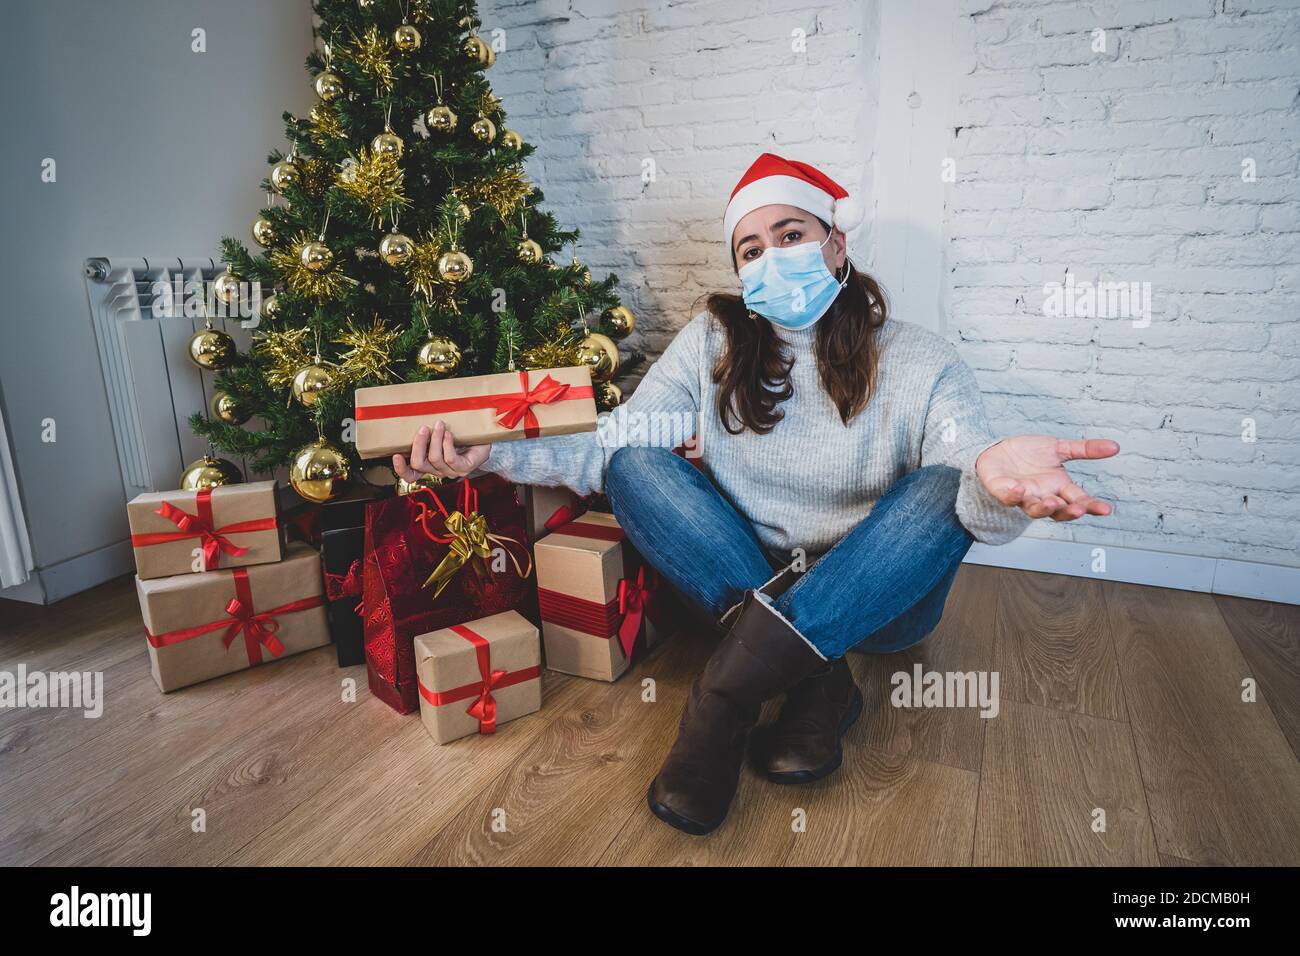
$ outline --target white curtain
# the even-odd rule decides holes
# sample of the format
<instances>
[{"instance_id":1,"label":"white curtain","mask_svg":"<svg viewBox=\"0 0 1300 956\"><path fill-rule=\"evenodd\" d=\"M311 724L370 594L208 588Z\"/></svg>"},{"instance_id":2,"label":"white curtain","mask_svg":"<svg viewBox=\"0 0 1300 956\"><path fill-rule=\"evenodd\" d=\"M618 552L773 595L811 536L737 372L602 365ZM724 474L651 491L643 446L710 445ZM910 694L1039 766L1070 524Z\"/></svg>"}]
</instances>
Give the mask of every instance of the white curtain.
<instances>
[{"instance_id":1,"label":"white curtain","mask_svg":"<svg viewBox=\"0 0 1300 956\"><path fill-rule=\"evenodd\" d=\"M29 579L33 564L31 549L21 505L15 471L2 408L0 408L0 589L24 583Z\"/></svg>"}]
</instances>

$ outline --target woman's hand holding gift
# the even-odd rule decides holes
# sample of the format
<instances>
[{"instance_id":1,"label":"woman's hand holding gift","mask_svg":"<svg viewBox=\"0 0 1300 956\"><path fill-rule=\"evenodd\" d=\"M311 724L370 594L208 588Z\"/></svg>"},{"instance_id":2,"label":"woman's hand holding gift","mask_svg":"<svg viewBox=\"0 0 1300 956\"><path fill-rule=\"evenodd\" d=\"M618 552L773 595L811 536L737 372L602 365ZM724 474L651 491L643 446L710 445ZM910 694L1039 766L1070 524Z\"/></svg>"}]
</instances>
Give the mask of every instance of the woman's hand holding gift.
<instances>
[{"instance_id":1,"label":"woman's hand holding gift","mask_svg":"<svg viewBox=\"0 0 1300 956\"><path fill-rule=\"evenodd\" d=\"M421 426L413 440L409 462L402 454L393 455L393 467L398 476L407 481L417 481L422 474L431 474L453 479L462 478L479 468L489 457L492 446L487 444L464 447L457 447L452 434L443 421L436 421L432 429L428 426Z\"/></svg>"}]
</instances>

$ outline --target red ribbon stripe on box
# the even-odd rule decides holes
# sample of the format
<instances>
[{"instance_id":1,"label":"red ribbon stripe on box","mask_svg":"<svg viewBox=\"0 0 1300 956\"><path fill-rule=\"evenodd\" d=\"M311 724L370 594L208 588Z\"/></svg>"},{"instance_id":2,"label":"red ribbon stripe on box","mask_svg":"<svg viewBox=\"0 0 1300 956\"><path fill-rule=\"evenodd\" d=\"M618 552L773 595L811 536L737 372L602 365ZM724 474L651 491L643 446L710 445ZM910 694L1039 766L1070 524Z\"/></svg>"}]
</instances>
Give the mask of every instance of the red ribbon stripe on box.
<instances>
[{"instance_id":1,"label":"red ribbon stripe on box","mask_svg":"<svg viewBox=\"0 0 1300 956\"><path fill-rule=\"evenodd\" d=\"M419 693L434 707L469 699L474 700L465 712L479 720L479 734L491 734L495 732L497 705L491 691L522 683L540 677L540 666L535 665L512 672L492 669L490 645L488 641L465 625L453 625L449 629L471 643L475 649L480 675L480 680L443 692L430 691L422 682L418 682Z\"/></svg>"},{"instance_id":2,"label":"red ribbon stripe on box","mask_svg":"<svg viewBox=\"0 0 1300 956\"><path fill-rule=\"evenodd\" d=\"M277 527L277 518L273 516L229 524L218 528L214 527L212 500L213 488L202 488L196 494L196 514L190 514L166 501L155 512L177 525L180 531L131 534L132 547L137 548L193 538L200 538L204 559L204 568L210 570L218 567L221 552L237 557L246 553L248 548L235 546L227 536L234 534L272 530Z\"/></svg>"},{"instance_id":3,"label":"red ribbon stripe on box","mask_svg":"<svg viewBox=\"0 0 1300 956\"><path fill-rule=\"evenodd\" d=\"M555 381L548 373L540 382L530 386L528 370L521 370L519 392L460 397L357 407L355 417L359 421L366 421L441 414L450 412L492 409L498 414L497 423L506 429L514 429L522 420L526 437L536 438L541 428L533 409L534 405L549 405L558 402L594 397L594 388L590 386L573 386Z\"/></svg>"},{"instance_id":4,"label":"red ribbon stripe on box","mask_svg":"<svg viewBox=\"0 0 1300 956\"><path fill-rule=\"evenodd\" d=\"M538 587L539 612L543 620L602 638L611 638L617 633L625 655L629 660L644 617L649 612L652 617L659 583L656 571L642 563L634 576L626 576L620 580L616 597L605 604ZM621 527L572 521L555 529L552 533L605 541L623 541L625 536Z\"/></svg>"},{"instance_id":5,"label":"red ribbon stripe on box","mask_svg":"<svg viewBox=\"0 0 1300 956\"><path fill-rule=\"evenodd\" d=\"M227 618L158 635L145 631L149 643L156 648L174 645L225 628L223 642L227 650L242 630L251 667L263 661L261 649L264 645L272 655L277 657L283 652L283 644L273 635L279 628L278 616L321 606L323 600L319 594L284 604L264 612L255 612L247 569L239 568L232 571L236 594L226 606Z\"/></svg>"}]
</instances>

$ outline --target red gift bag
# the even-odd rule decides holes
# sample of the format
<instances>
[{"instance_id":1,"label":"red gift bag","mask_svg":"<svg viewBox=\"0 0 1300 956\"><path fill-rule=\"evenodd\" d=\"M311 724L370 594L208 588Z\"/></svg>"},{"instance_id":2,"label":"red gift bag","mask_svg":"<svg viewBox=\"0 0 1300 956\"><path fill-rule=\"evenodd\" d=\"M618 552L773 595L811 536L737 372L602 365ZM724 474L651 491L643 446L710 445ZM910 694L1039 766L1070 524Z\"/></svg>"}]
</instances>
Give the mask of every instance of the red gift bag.
<instances>
[{"instance_id":1,"label":"red gift bag","mask_svg":"<svg viewBox=\"0 0 1300 956\"><path fill-rule=\"evenodd\" d=\"M372 503L366 506L363 563L363 616L368 683L372 692L403 715L419 709L413 642L418 635L521 607L532 594L531 567L525 528L525 514L514 486L493 473ZM491 570L496 557L483 558L484 550L495 553L497 548L506 549L506 570Z\"/></svg>"}]
</instances>

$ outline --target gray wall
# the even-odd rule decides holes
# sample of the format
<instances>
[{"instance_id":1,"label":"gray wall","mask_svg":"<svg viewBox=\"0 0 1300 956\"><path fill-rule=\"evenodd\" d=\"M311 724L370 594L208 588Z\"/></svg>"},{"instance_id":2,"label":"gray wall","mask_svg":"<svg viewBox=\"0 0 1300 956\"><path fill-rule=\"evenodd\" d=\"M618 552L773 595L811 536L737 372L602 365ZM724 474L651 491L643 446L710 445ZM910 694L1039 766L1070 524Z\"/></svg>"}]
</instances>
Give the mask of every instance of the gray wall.
<instances>
[{"instance_id":1,"label":"gray wall","mask_svg":"<svg viewBox=\"0 0 1300 956\"><path fill-rule=\"evenodd\" d=\"M302 61L311 48L309 0L11 0L5 3L6 49L0 60L0 123L4 144L0 157L4 221L0 234L0 261L6 292L0 318L0 380L37 567L45 568L120 542L127 534L118 468L81 274L82 261L90 255L139 256L213 254L222 235L244 235L264 199L258 188L270 148L284 146L282 110L305 111L313 99ZM42 443L40 422L49 416L57 421L57 442ZM41 182L41 163L47 156L57 161L57 183ZM191 30L206 29L207 53L191 52Z\"/></svg>"}]
</instances>

